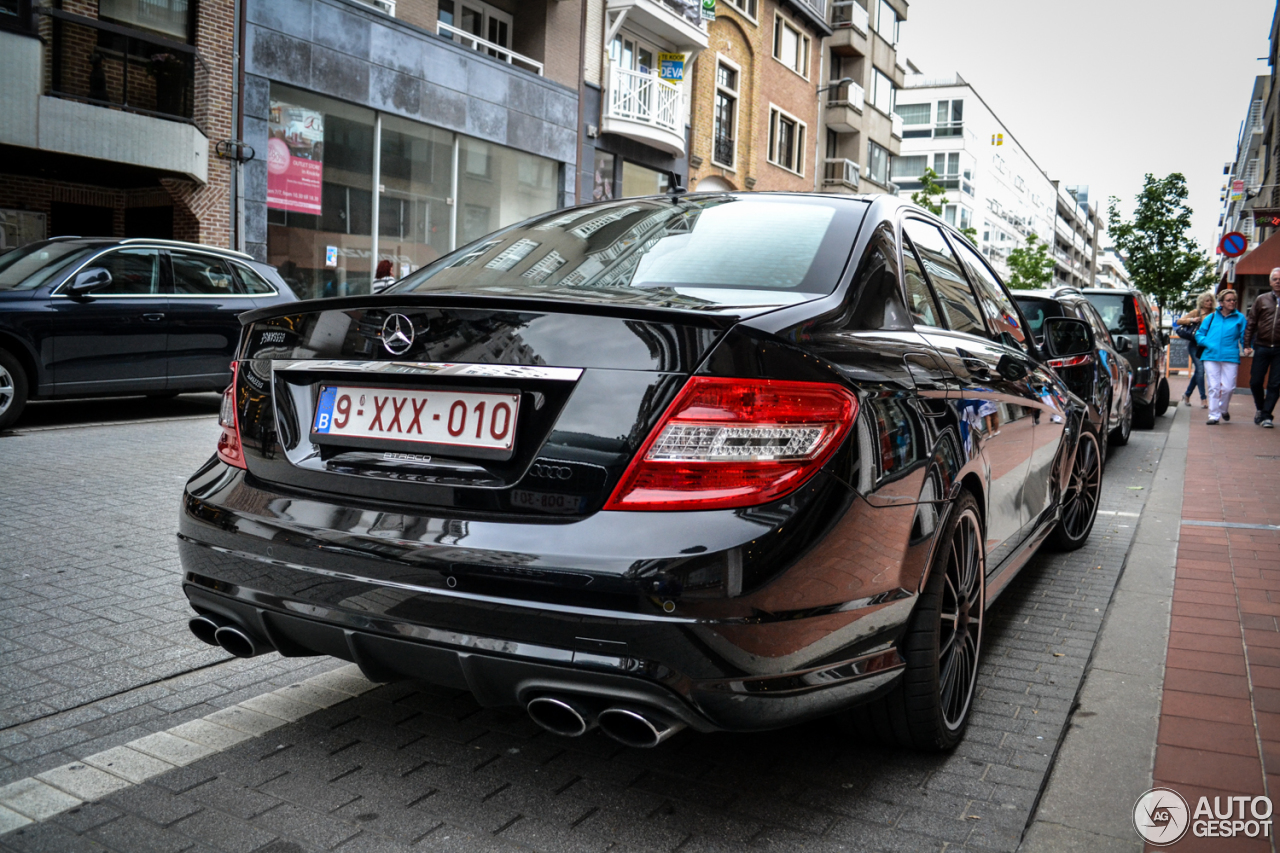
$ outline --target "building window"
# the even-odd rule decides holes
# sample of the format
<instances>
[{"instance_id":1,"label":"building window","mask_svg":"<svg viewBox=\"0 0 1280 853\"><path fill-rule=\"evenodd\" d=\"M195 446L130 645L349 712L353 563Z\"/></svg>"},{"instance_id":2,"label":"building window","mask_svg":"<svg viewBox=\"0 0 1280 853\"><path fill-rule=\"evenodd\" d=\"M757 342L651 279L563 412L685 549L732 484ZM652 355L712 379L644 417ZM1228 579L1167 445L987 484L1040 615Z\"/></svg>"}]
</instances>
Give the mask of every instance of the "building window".
<instances>
[{"instance_id":1,"label":"building window","mask_svg":"<svg viewBox=\"0 0 1280 853\"><path fill-rule=\"evenodd\" d=\"M719 59L717 68L712 159L714 163L732 169L735 163L739 70L723 59Z\"/></svg>"},{"instance_id":2,"label":"building window","mask_svg":"<svg viewBox=\"0 0 1280 853\"><path fill-rule=\"evenodd\" d=\"M186 43L193 39L191 16L194 4L189 4L188 0L99 0L99 18L163 34Z\"/></svg>"},{"instance_id":3,"label":"building window","mask_svg":"<svg viewBox=\"0 0 1280 853\"><path fill-rule=\"evenodd\" d=\"M875 108L886 114L893 113L896 105L896 88L892 80L878 69L873 70L872 89L870 101Z\"/></svg>"},{"instance_id":4,"label":"building window","mask_svg":"<svg viewBox=\"0 0 1280 853\"><path fill-rule=\"evenodd\" d=\"M928 164L928 155L905 155L893 158L892 171L892 178L897 183L902 183L900 179L913 180L918 180L925 170Z\"/></svg>"},{"instance_id":5,"label":"building window","mask_svg":"<svg viewBox=\"0 0 1280 853\"><path fill-rule=\"evenodd\" d=\"M943 219L948 224L963 230L970 226L972 219L972 213L968 208L962 205L952 204L948 204L944 206L943 215Z\"/></svg>"},{"instance_id":6,"label":"building window","mask_svg":"<svg viewBox=\"0 0 1280 853\"><path fill-rule=\"evenodd\" d=\"M773 47L773 56L786 66L807 79L809 75L810 38L780 15L775 15L775 27Z\"/></svg>"},{"instance_id":7,"label":"building window","mask_svg":"<svg viewBox=\"0 0 1280 853\"><path fill-rule=\"evenodd\" d=\"M957 178L959 174L959 152L940 153L934 154L934 171L942 178Z\"/></svg>"},{"instance_id":8,"label":"building window","mask_svg":"<svg viewBox=\"0 0 1280 853\"><path fill-rule=\"evenodd\" d=\"M758 0L724 0L727 4L738 10L754 21L757 17L758 7Z\"/></svg>"},{"instance_id":9,"label":"building window","mask_svg":"<svg viewBox=\"0 0 1280 853\"><path fill-rule=\"evenodd\" d=\"M802 175L804 171L804 156L806 125L798 119L775 107L771 107L770 114L768 157L769 162Z\"/></svg>"},{"instance_id":10,"label":"building window","mask_svg":"<svg viewBox=\"0 0 1280 853\"><path fill-rule=\"evenodd\" d=\"M900 19L896 11L886 0L879 0L876 19L876 31L887 41L894 46L898 43L900 27Z\"/></svg>"},{"instance_id":11,"label":"building window","mask_svg":"<svg viewBox=\"0 0 1280 853\"><path fill-rule=\"evenodd\" d=\"M921 125L927 125L931 123L932 106L929 102L922 104L898 105L896 110L902 118L904 126Z\"/></svg>"},{"instance_id":12,"label":"building window","mask_svg":"<svg viewBox=\"0 0 1280 853\"><path fill-rule=\"evenodd\" d=\"M438 22L502 47L509 49L511 40L512 15L479 0L439 0L438 11Z\"/></svg>"},{"instance_id":13,"label":"building window","mask_svg":"<svg viewBox=\"0 0 1280 853\"><path fill-rule=\"evenodd\" d=\"M937 126L934 133L935 138L962 136L963 131L963 100L944 101L937 102Z\"/></svg>"},{"instance_id":14,"label":"building window","mask_svg":"<svg viewBox=\"0 0 1280 853\"><path fill-rule=\"evenodd\" d=\"M873 141L868 141L868 177L879 184L888 186L889 178L891 156L889 151Z\"/></svg>"}]
</instances>

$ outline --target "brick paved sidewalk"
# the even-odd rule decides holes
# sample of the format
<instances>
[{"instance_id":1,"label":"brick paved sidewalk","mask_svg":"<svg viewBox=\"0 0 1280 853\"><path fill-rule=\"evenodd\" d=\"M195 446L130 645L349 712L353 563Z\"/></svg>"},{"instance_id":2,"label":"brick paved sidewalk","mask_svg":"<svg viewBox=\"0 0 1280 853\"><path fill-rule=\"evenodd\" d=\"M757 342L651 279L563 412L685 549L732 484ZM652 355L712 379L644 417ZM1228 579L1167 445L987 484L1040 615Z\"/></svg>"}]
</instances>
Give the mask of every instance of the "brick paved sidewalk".
<instances>
[{"instance_id":1,"label":"brick paved sidewalk","mask_svg":"<svg viewBox=\"0 0 1280 853\"><path fill-rule=\"evenodd\" d=\"M1280 800L1280 432L1253 426L1251 400L1236 398L1236 421L1212 427L1193 409L1161 716L1154 773L1154 782L1181 793L1194 815L1199 797L1263 795ZM1239 837L1230 840L1197 838L1190 831L1175 846L1157 849L1272 850L1273 839Z\"/></svg>"}]
</instances>

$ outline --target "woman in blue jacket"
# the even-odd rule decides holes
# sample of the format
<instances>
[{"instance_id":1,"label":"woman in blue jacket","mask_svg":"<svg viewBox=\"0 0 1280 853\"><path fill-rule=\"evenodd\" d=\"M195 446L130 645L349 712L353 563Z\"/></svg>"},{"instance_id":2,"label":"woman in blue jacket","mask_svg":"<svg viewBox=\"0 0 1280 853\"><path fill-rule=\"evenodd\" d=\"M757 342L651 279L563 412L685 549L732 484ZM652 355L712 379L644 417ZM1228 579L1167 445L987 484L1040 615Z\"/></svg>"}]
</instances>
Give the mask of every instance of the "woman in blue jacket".
<instances>
[{"instance_id":1,"label":"woman in blue jacket","mask_svg":"<svg viewBox=\"0 0 1280 853\"><path fill-rule=\"evenodd\" d=\"M1218 296L1220 308L1201 322L1195 336L1196 343L1205 347L1201 355L1209 400L1209 413L1207 424L1213 425L1230 420L1229 403L1235 388L1242 340L1247 320L1244 315L1237 311L1238 295L1235 290L1224 290Z\"/></svg>"}]
</instances>

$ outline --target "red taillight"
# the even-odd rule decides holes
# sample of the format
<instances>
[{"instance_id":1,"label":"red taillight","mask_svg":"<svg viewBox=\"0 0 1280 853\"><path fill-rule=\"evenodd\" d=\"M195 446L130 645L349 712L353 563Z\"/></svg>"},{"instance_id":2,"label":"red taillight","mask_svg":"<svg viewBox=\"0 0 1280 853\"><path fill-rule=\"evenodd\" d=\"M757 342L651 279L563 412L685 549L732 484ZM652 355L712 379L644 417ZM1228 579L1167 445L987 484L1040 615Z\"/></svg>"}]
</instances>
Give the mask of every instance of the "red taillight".
<instances>
[{"instance_id":1,"label":"red taillight","mask_svg":"<svg viewBox=\"0 0 1280 853\"><path fill-rule=\"evenodd\" d=\"M1139 356L1146 359L1149 355L1149 342L1147 325L1138 298L1134 296L1133 300L1138 329Z\"/></svg>"},{"instance_id":2,"label":"red taillight","mask_svg":"<svg viewBox=\"0 0 1280 853\"><path fill-rule=\"evenodd\" d=\"M232 362L232 382L224 392L219 417L221 432L217 445L217 455L223 462L242 469L246 468L241 444L235 395L238 375L238 362Z\"/></svg>"},{"instance_id":3,"label":"red taillight","mask_svg":"<svg viewBox=\"0 0 1280 853\"><path fill-rule=\"evenodd\" d=\"M1052 368L1060 368L1081 366L1091 363L1093 359L1091 354L1083 354L1075 356L1048 360L1047 365Z\"/></svg>"},{"instance_id":4,"label":"red taillight","mask_svg":"<svg viewBox=\"0 0 1280 853\"><path fill-rule=\"evenodd\" d=\"M839 385L810 382L694 377L685 385L639 451L606 504L606 510L663 510L716 509L759 505L779 498L799 488L829 459L851 427L859 410L856 396Z\"/></svg>"}]
</instances>

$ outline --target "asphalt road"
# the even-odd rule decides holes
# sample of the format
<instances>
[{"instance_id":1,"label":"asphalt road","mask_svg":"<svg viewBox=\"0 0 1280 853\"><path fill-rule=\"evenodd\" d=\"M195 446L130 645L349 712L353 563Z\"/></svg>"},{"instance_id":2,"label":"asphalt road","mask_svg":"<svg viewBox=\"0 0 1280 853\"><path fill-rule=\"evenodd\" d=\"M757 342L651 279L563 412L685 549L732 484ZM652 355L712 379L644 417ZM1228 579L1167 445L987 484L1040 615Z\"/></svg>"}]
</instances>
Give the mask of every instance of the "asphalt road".
<instances>
[{"instance_id":1,"label":"asphalt road","mask_svg":"<svg viewBox=\"0 0 1280 853\"><path fill-rule=\"evenodd\" d=\"M218 428L212 416L193 417L204 400L111 402L112 424L99 404L65 404L0 438L0 763L0 850L157 851L463 850L616 851L1017 849L1046 780L1147 496L1167 432L1139 432L1108 461L1100 516L1089 545L1072 555L1040 554L990 610L973 721L962 745L948 755L924 755L883 748L829 720L772 733L741 735L684 733L653 750L629 750L597 734L566 740L538 730L518 709L482 709L465 693L409 683L376 686L334 670L342 663L323 658L235 660L190 638L173 537L182 482L212 451ZM128 781L79 763L124 746L155 768ZM101 787L64 781L77 773L103 776ZM262 727L223 728L232 713Z\"/></svg>"}]
</instances>

